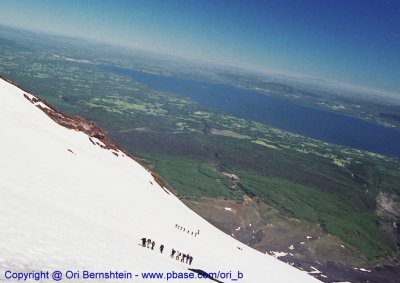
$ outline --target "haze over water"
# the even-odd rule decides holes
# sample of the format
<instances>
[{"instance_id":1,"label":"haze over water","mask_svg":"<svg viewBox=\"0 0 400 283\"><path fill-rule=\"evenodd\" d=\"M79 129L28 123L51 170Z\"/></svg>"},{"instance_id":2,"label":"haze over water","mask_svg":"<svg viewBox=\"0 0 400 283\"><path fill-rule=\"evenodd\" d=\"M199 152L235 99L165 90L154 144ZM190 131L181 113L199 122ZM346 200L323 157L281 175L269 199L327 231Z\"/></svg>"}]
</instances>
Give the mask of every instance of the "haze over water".
<instances>
[{"instance_id":1,"label":"haze over water","mask_svg":"<svg viewBox=\"0 0 400 283\"><path fill-rule=\"evenodd\" d=\"M396 157L400 157L400 131L384 127L367 121L321 109L302 106L289 101L238 88L223 84L219 84L174 77L168 77L112 66L101 66L101 68L128 76L139 82L159 91L175 93L190 98L204 106L242 118L253 120L308 137L336 144Z\"/></svg>"}]
</instances>

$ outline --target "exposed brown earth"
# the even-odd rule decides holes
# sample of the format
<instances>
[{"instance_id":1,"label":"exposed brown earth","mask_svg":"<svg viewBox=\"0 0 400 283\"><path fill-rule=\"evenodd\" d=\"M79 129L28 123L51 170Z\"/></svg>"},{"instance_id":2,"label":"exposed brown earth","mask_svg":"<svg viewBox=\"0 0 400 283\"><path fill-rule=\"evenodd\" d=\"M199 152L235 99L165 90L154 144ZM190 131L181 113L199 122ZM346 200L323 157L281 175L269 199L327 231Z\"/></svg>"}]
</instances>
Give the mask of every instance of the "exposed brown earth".
<instances>
[{"instance_id":1,"label":"exposed brown earth","mask_svg":"<svg viewBox=\"0 0 400 283\"><path fill-rule=\"evenodd\" d=\"M109 150L117 157L121 154L125 155L143 165L140 159L132 155L119 146L112 142L104 131L95 123L79 116L71 116L52 106L46 101L31 94L21 86L14 82L0 75L0 79L2 79L24 91L24 97L43 112L50 118L58 124L66 128L85 133L92 144L97 145L107 150ZM143 166L149 171L153 177L155 182L159 184L161 188L165 188L165 185L160 176ZM169 190L164 189L168 194Z\"/></svg>"},{"instance_id":2,"label":"exposed brown earth","mask_svg":"<svg viewBox=\"0 0 400 283\"><path fill-rule=\"evenodd\" d=\"M318 224L292 218L283 215L276 209L266 204L248 196L244 196L243 200L239 201L216 199L185 200L186 204L192 209L221 230L242 242L264 253L276 256L277 252L283 253L279 259L300 269L309 272L314 276L324 282L348 281L353 282L396 282L393 278L395 273L399 272L400 266L380 265L371 265L365 257L356 250L341 241L339 237L327 234ZM314 268L322 273L315 272Z\"/></svg>"},{"instance_id":3,"label":"exposed brown earth","mask_svg":"<svg viewBox=\"0 0 400 283\"><path fill-rule=\"evenodd\" d=\"M61 111L48 104L45 100L38 98L34 96L29 96L28 94L24 94L24 97L39 108L49 116L53 120L60 125L64 127L78 131L83 132L88 135L91 142L100 146L106 149L118 151L123 150L115 145L107 136L102 129L93 122L87 120L79 116L71 116L67 115ZM101 143L95 141L93 138L98 139ZM37 104L40 102L42 104ZM45 105L46 107L41 106Z\"/></svg>"}]
</instances>

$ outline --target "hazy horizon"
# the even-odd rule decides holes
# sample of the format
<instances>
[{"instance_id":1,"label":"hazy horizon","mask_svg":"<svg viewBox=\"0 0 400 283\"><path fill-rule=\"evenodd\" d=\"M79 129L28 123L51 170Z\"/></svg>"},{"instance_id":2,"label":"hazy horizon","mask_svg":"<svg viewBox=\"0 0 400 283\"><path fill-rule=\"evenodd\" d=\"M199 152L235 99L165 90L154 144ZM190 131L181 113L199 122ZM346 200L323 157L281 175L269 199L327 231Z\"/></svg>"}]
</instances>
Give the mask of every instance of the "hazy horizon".
<instances>
[{"instance_id":1,"label":"hazy horizon","mask_svg":"<svg viewBox=\"0 0 400 283\"><path fill-rule=\"evenodd\" d=\"M18 1L2 1L2 8L0 12L0 23L6 26L15 27L37 32L96 41L196 60L200 60L244 68L270 74L277 74L309 80L317 79L333 86L399 100L400 96L400 57L397 53L400 49L400 37L397 31L400 21L397 16L400 11L400 2L392 1L323 1L243 1L232 2L226 1L100 1L85 0L81 1L43 1L20 0Z\"/></svg>"}]
</instances>

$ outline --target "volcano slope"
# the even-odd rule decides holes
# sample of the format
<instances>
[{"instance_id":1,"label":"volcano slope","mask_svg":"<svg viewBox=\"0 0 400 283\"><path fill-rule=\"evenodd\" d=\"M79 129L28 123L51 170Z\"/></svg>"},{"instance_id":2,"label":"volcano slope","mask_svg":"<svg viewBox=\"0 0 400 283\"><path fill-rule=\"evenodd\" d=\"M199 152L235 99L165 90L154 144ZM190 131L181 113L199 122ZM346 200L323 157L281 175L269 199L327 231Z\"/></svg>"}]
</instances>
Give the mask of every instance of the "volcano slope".
<instances>
[{"instance_id":1,"label":"volcano slope","mask_svg":"<svg viewBox=\"0 0 400 283\"><path fill-rule=\"evenodd\" d=\"M243 282L318 282L315 278L276 259L246 246L217 229L188 208L175 196L159 184L152 174L116 145L112 144L97 126L80 118L67 116L6 80L0 78L0 129L2 136L0 143L0 281L13 282L10 274L60 270L64 278L68 270L82 274L84 270L103 274L116 271L132 273L137 282L152 281L143 279L143 272L165 272L162 279L153 279L157 282L166 281L167 272L195 274L188 269L220 273L219 282L229 282L233 279ZM193 255L192 266L170 257L172 249ZM142 237L153 239L156 243L154 250L140 246ZM100 276L91 282L111 281ZM67 279L61 281L81 282L83 278ZM164 252L160 254L159 247L162 243L165 247ZM221 272L226 273L225 278L221 278ZM189 278L180 282L192 282Z\"/></svg>"}]
</instances>

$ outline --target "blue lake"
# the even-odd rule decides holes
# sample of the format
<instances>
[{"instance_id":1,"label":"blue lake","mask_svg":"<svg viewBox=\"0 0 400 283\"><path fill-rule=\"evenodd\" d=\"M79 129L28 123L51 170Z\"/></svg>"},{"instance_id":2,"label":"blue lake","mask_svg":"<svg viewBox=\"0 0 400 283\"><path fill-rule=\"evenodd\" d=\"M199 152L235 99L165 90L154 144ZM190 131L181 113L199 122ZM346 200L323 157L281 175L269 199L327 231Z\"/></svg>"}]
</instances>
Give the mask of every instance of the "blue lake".
<instances>
[{"instance_id":1,"label":"blue lake","mask_svg":"<svg viewBox=\"0 0 400 283\"><path fill-rule=\"evenodd\" d=\"M126 75L139 82L159 91L169 92L188 97L202 105L216 110L225 112L238 117L253 120L308 137L328 142L396 157L400 157L400 131L388 128L359 119L325 110L302 106L280 98L267 96L256 92L241 89L226 85L181 78L156 75L124 68L103 65L99 68L121 74Z\"/></svg>"}]
</instances>

